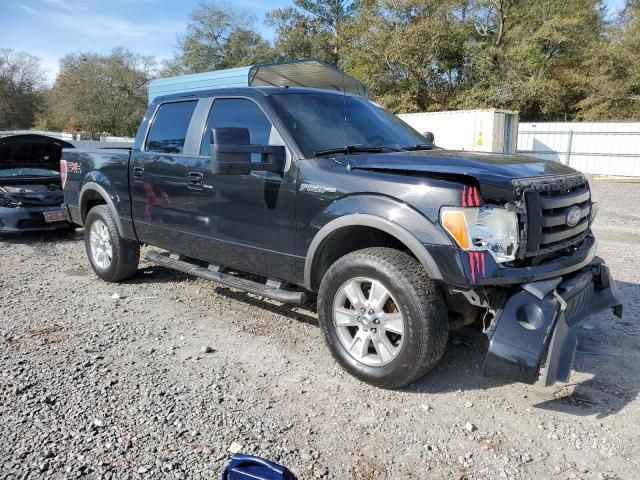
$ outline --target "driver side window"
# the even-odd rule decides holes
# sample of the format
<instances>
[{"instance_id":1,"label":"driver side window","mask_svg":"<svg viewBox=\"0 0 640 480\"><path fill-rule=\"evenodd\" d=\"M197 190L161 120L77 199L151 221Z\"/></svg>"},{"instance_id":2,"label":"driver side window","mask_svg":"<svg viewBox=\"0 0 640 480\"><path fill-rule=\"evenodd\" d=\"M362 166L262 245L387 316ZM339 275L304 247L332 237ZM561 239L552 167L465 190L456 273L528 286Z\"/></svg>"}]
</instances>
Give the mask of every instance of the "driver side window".
<instances>
[{"instance_id":1,"label":"driver side window","mask_svg":"<svg viewBox=\"0 0 640 480\"><path fill-rule=\"evenodd\" d=\"M200 149L200 155L205 156L210 156L211 140L211 130L214 128L246 128L249 132L250 144L255 145L268 145L272 132L272 125L260 108L252 101L247 99L229 98L220 98L215 100L209 114Z\"/></svg>"}]
</instances>

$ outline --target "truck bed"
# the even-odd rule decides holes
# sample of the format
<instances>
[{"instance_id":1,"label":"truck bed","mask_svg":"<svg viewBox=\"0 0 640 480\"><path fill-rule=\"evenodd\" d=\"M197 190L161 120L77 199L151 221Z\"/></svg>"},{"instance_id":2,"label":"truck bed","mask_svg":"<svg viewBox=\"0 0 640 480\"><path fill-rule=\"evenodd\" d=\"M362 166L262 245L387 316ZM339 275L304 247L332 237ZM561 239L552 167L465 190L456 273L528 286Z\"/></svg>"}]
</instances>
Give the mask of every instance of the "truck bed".
<instances>
[{"instance_id":1,"label":"truck bed","mask_svg":"<svg viewBox=\"0 0 640 480\"><path fill-rule=\"evenodd\" d=\"M64 201L68 207L71 218L75 223L83 224L82 198L83 188L90 184L96 184L104 190L108 195L119 216L125 219L130 219L131 213L128 174L129 176L129 161L131 150L127 148L110 148L108 149L92 150L64 149L62 153L62 162L66 162L66 182L63 173L64 191Z\"/></svg>"}]
</instances>

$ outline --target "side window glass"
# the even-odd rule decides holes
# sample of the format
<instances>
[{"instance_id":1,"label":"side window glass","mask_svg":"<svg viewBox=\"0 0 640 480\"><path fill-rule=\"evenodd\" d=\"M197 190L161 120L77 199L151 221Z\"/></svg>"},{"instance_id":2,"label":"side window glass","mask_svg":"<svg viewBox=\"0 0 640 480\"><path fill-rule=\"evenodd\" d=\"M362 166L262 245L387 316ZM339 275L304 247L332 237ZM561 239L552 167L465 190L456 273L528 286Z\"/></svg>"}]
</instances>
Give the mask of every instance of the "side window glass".
<instances>
[{"instance_id":1,"label":"side window glass","mask_svg":"<svg viewBox=\"0 0 640 480\"><path fill-rule=\"evenodd\" d=\"M245 128L249 130L250 143L254 145L268 145L271 134L272 126L270 122L260 108L253 101L246 99L215 99L208 118L201 145L200 154L204 156L210 156L211 132L212 128Z\"/></svg>"},{"instance_id":2,"label":"side window glass","mask_svg":"<svg viewBox=\"0 0 640 480\"><path fill-rule=\"evenodd\" d=\"M179 154L183 152L187 132L197 101L187 101L183 102L175 102L162 104L158 111L148 134L145 149L148 151L166 153Z\"/></svg>"}]
</instances>

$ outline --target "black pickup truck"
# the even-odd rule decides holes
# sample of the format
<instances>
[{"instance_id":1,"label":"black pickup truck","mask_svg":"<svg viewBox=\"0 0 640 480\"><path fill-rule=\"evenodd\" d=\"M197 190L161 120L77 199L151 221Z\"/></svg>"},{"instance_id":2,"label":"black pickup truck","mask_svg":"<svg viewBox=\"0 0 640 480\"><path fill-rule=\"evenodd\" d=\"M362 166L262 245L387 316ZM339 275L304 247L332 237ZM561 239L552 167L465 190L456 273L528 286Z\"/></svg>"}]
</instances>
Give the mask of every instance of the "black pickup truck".
<instances>
[{"instance_id":1,"label":"black pickup truck","mask_svg":"<svg viewBox=\"0 0 640 480\"><path fill-rule=\"evenodd\" d=\"M595 215L587 178L563 164L527 157L448 151L433 147L433 142L366 98L333 91L302 88L250 87L201 91L160 97L151 102L131 150L63 151L65 210L69 220L84 227L87 256L98 277L113 283L136 275L141 243L160 248L147 253L148 261L281 302L298 303L317 293L319 323L326 342L337 361L354 376L381 387L396 388L414 381L436 366L447 346L449 330L477 322L490 338L483 374L526 383L568 381L577 341L573 325L594 313L607 309L622 315L614 281L602 259L596 257L596 242L590 229Z\"/></svg>"}]
</instances>

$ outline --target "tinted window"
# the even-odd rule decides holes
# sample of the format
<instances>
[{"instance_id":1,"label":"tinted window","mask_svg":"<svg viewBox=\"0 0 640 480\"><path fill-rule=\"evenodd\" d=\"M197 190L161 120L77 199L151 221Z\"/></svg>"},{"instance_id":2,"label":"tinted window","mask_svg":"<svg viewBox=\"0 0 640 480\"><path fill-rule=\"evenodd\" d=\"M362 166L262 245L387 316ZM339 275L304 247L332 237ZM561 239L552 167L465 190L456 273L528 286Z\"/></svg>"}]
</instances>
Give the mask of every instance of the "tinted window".
<instances>
[{"instance_id":1,"label":"tinted window","mask_svg":"<svg viewBox=\"0 0 640 480\"><path fill-rule=\"evenodd\" d=\"M183 152L187 132L192 115L198 101L186 101L182 102L165 103L161 105L156 115L147 138L146 146L146 150L157 152L178 154Z\"/></svg>"},{"instance_id":2,"label":"tinted window","mask_svg":"<svg viewBox=\"0 0 640 480\"><path fill-rule=\"evenodd\" d=\"M307 158L311 158L315 151L332 148L342 147L349 144L378 146L394 148L401 148L426 143L426 139L397 117L382 108L363 98L342 95L315 93L311 94L299 94L276 94L269 97L280 116Z\"/></svg>"},{"instance_id":3,"label":"tinted window","mask_svg":"<svg viewBox=\"0 0 640 480\"><path fill-rule=\"evenodd\" d=\"M249 130L250 143L256 145L268 145L271 132L272 125L263 112L253 101L246 99L216 99L211 110L203 137L200 153L202 155L210 156L211 130L214 128L245 128Z\"/></svg>"}]
</instances>

